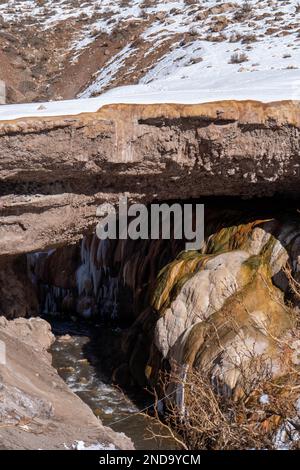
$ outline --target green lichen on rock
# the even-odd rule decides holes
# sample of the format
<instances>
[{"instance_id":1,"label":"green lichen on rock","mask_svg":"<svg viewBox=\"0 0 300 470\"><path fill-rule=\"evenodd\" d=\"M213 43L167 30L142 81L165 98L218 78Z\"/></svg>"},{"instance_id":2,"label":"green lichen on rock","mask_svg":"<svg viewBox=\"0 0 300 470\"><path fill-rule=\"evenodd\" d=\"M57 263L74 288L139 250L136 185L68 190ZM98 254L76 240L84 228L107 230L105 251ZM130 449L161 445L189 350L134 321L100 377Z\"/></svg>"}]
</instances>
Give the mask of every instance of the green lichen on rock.
<instances>
[{"instance_id":1,"label":"green lichen on rock","mask_svg":"<svg viewBox=\"0 0 300 470\"><path fill-rule=\"evenodd\" d=\"M293 250L290 242L293 229L286 225L281 228L281 234L287 234L288 243L278 237L278 223L270 218L222 227L208 236L202 250L190 252L181 252L174 261L167 265L159 274L152 298L152 306L158 315L154 336L154 344L146 368L149 380L156 381L155 374L148 372L154 370L153 354L157 358L157 350L170 362L199 368L209 372L229 388L233 390L238 387L241 374L238 367L245 367L251 356L264 356L274 374L284 373L284 365L282 361L282 339L293 330L295 324L292 310L284 303L284 293L273 284L273 275L278 273L288 258L287 248ZM232 363L232 356L239 364Z\"/></svg>"}]
</instances>

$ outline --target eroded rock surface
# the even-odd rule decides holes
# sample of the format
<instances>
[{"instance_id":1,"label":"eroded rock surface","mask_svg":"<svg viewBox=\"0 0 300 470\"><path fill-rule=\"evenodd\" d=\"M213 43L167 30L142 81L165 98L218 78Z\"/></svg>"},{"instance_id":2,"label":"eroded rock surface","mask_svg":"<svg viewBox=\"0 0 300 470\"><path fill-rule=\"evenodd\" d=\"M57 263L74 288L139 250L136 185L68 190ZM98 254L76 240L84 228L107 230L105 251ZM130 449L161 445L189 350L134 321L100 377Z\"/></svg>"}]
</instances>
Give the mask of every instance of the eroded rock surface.
<instances>
[{"instance_id":1,"label":"eroded rock surface","mask_svg":"<svg viewBox=\"0 0 300 470\"><path fill-rule=\"evenodd\" d=\"M153 316L154 340L151 346L149 359L145 371L146 376L155 383L157 379L159 357L175 367L195 367L208 373L226 389L235 392L239 390L244 373L257 375L258 371L251 370L250 362L259 359L270 374L276 377L285 375L290 367L298 368L300 363L299 330L297 323L298 311L292 308L298 304L298 297L293 295L283 269L288 261L296 281L299 277L299 260L298 255L300 226L296 216L284 217L276 219L272 218L229 224L224 221L223 226L208 236L202 250L188 253L182 253L160 273L154 293L152 303L153 310L146 313L148 320ZM159 317L155 322L155 314L159 313ZM145 318L140 324L147 324Z\"/></svg>"},{"instance_id":2,"label":"eroded rock surface","mask_svg":"<svg viewBox=\"0 0 300 470\"><path fill-rule=\"evenodd\" d=\"M116 370L115 377L125 368L135 381L142 386L156 383L159 372L168 363L177 362L182 365L195 366L213 372L218 363L218 374L225 374L228 363L228 355L234 357L233 351L240 351L241 362L251 355L263 356L272 361L274 373L283 374L285 365L280 363L280 358L294 357L297 364L299 351L297 319L299 299L292 291L284 269L288 262L295 281L299 281L299 256L300 224L297 208L270 208L268 201L253 200L236 207L215 203L206 205L205 242L201 249L184 253L182 241L174 240L112 240L100 241L95 235L86 237L82 240L80 247L62 248L52 252L28 256L30 271L38 286L40 306L43 312L51 313L62 312L66 314L103 320L127 328L123 335L120 371ZM238 374L231 371L226 379L226 385L234 390L238 385ZM282 352L282 345L286 345L286 350ZM54 266L61 267L57 273Z\"/></svg>"},{"instance_id":3,"label":"eroded rock surface","mask_svg":"<svg viewBox=\"0 0 300 470\"><path fill-rule=\"evenodd\" d=\"M51 365L51 356L47 351L54 340L49 324L41 319L17 319L13 321L7 321L4 317L0 317L0 340L5 344L6 352L6 362L0 365L0 419L1 423L0 444L1 449L70 449L79 441L83 441L86 446L98 444L104 449L132 449L133 445L130 439L103 426L88 407L70 390Z\"/></svg>"},{"instance_id":4,"label":"eroded rock surface","mask_svg":"<svg viewBox=\"0 0 300 470\"><path fill-rule=\"evenodd\" d=\"M299 103L290 101L269 104L247 101L227 101L198 105L112 105L104 107L98 112L66 117L30 118L7 122L1 121L0 129L0 256L36 251L74 242L81 238L82 234L93 230L97 222L96 207L103 202L117 203L120 195L127 194L130 201L176 200L221 195L239 196L270 195L277 193L294 196L298 194L300 120Z\"/></svg>"}]
</instances>

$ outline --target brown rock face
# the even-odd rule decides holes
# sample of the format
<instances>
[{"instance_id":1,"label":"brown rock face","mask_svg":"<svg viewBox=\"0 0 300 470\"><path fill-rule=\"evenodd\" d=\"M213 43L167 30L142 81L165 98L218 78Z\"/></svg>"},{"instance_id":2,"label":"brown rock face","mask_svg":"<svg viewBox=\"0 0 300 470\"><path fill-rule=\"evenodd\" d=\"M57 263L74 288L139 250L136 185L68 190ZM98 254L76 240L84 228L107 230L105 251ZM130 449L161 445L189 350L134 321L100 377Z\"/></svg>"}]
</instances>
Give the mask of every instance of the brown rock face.
<instances>
[{"instance_id":1,"label":"brown rock face","mask_svg":"<svg viewBox=\"0 0 300 470\"><path fill-rule=\"evenodd\" d=\"M227 101L198 105L112 105L104 107L98 112L69 117L43 118L32 118L0 123L0 256L40 250L74 242L80 238L84 232L92 231L97 223L96 208L102 202L116 203L120 195L126 193L132 201L150 202L156 199L183 199L208 195L225 195L250 197L256 195L272 195L276 193L298 195L299 167L300 111L299 102L285 102L266 104L248 101L242 102Z\"/></svg>"},{"instance_id":2,"label":"brown rock face","mask_svg":"<svg viewBox=\"0 0 300 470\"><path fill-rule=\"evenodd\" d=\"M86 446L98 444L104 449L133 449L132 441L123 434L119 434L102 425L100 420L95 417L89 407L82 402L68 387L51 365L51 357L47 350L54 341L54 337L49 324L43 320L33 318L29 320L19 318L13 321L8 321L0 316L0 333L1 347L5 342L6 352L6 361L0 363L0 377L1 381L0 394L1 405L0 410L1 432L0 449L70 449L79 441L84 441Z\"/></svg>"}]
</instances>

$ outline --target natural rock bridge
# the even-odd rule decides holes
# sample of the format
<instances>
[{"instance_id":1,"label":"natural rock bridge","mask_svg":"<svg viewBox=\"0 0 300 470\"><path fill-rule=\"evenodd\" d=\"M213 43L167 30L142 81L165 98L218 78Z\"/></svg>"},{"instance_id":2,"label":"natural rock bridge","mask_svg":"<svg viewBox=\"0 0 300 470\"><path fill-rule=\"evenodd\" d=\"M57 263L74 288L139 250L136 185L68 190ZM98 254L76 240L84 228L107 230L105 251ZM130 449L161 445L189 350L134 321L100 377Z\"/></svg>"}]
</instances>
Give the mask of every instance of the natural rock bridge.
<instances>
[{"instance_id":1,"label":"natural rock bridge","mask_svg":"<svg viewBox=\"0 0 300 470\"><path fill-rule=\"evenodd\" d=\"M155 387L162 371L199 370L220 383L224 392L231 391L235 397L241 396L244 370L249 371L250 383L257 379L256 369L252 369L251 358L262 364L275 380L280 380L297 367L300 361L298 316L299 296L290 291L289 278L299 286L300 223L297 204L299 175L300 103L290 101L266 104L252 101L226 101L199 105L108 105L93 113L50 117L31 117L2 122L0 126L0 176L1 180L0 249L0 313L9 319L47 314L116 323L119 334L96 343L101 345L101 361L107 364L114 381L123 386ZM199 250L184 252L180 240L110 240L103 242L91 234L97 222L96 209L101 202L118 203L119 197L126 194L131 201L144 202L209 198L205 213L205 240ZM275 195L296 199L291 205L286 198L280 206L275 198L265 204L260 197ZM233 203L222 202L213 196L235 196ZM250 203L236 201L240 198L254 198Z\"/></svg>"},{"instance_id":2,"label":"natural rock bridge","mask_svg":"<svg viewBox=\"0 0 300 470\"><path fill-rule=\"evenodd\" d=\"M225 101L198 105L133 105L125 104L104 106L97 112L69 116L24 118L0 123L0 256L12 255L49 248L76 241L86 232L92 230L96 223L96 206L105 201L116 202L120 194L126 193L132 201L150 202L154 200L197 198L203 196L227 195L247 197L280 194L294 196L298 191L299 172L300 102L286 101L267 104L253 101Z\"/></svg>"}]
</instances>

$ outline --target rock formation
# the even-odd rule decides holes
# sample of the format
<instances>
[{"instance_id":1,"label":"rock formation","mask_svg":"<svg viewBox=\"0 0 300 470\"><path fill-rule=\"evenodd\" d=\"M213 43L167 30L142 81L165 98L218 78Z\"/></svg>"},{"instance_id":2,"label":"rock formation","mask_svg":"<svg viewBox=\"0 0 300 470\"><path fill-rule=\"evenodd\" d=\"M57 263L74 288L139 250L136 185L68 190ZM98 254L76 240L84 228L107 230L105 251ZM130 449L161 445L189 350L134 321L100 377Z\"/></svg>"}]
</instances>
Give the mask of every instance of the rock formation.
<instances>
[{"instance_id":1,"label":"rock formation","mask_svg":"<svg viewBox=\"0 0 300 470\"><path fill-rule=\"evenodd\" d=\"M281 270L289 259L296 277L298 276L298 257L294 257L299 245L299 221L291 217L285 220L265 219L224 227L209 236L201 252L182 254L160 274L152 303L154 309L161 315L155 326L153 346L149 361L145 370L149 377L157 370L157 351L170 362L207 370L229 389L233 390L238 386L242 367L246 370L246 364L254 357L261 356L269 363L270 371L276 375L285 373L289 354L295 367L299 365L299 333L296 326L295 312L285 302L283 293L289 294L287 280Z\"/></svg>"},{"instance_id":2,"label":"rock formation","mask_svg":"<svg viewBox=\"0 0 300 470\"><path fill-rule=\"evenodd\" d=\"M123 340L123 361L119 372L126 366L137 383L143 386L148 382L155 384L160 370L166 362L210 368L214 369L217 358L219 374L224 376L226 367L231 370L225 384L233 390L238 386L238 373L228 366L228 351L239 353L241 361L251 354L265 357L272 362L272 370L283 374L284 364L279 365L282 354L282 341L286 346L284 360L290 355L298 365L299 344L294 307L298 305L298 300L289 289L289 283L283 268L289 261L295 281L299 279L299 239L300 227L297 211L291 208L288 212L270 209L260 201L260 208L250 207L253 202L241 203L239 208L224 209L212 204L206 207L206 233L204 246L199 251L183 252L181 243L173 241L139 240L99 241L96 236L84 238L81 244L81 256L70 256L70 263L66 262L66 254L74 252L75 248L61 248L51 252L29 257L30 272L38 286L41 311L46 313L55 312L111 321L119 325L127 326ZM54 270L63 263L65 270ZM117 369L114 377L120 377Z\"/></svg>"},{"instance_id":3,"label":"rock formation","mask_svg":"<svg viewBox=\"0 0 300 470\"><path fill-rule=\"evenodd\" d=\"M47 249L79 240L82 234L92 230L97 222L96 207L103 202L116 203L120 194L127 194L131 201L150 202L154 200L183 199L220 195L241 196L245 197L280 194L296 196L298 189L299 102L285 102L266 104L255 102L238 102L230 101L198 105L112 105L104 107L98 112L66 117L30 118L7 122L2 120L0 127L0 231L0 257Z\"/></svg>"},{"instance_id":4,"label":"rock formation","mask_svg":"<svg viewBox=\"0 0 300 470\"><path fill-rule=\"evenodd\" d=\"M134 449L130 439L103 426L88 407L70 390L51 365L51 356L47 351L54 339L49 324L41 319L18 319L10 322L1 316L0 321L0 340L5 343L6 351L6 360L4 364L0 364L0 401L1 441L0 448L5 449L71 449L79 441L83 441L86 446L95 445L103 449Z\"/></svg>"},{"instance_id":5,"label":"rock formation","mask_svg":"<svg viewBox=\"0 0 300 470\"><path fill-rule=\"evenodd\" d=\"M262 361L275 381L287 376L289 368L299 371L300 228L298 208L300 120L298 49L300 8L292 2L270 1L238 2L182 2L181 8L169 1L120 0L118 9L107 0L82 3L77 0L35 2L35 9L27 1L0 2L0 105L3 101L3 80L7 85L7 102L36 104L0 108L0 317L0 338L7 346L7 363L0 366L0 411L2 446L13 448L71 448L77 440L106 447L131 448L131 441L101 426L86 406L66 388L51 366L47 350L53 339L47 324L34 316L56 314L106 322L119 327L115 344L107 346L113 379L124 385L156 386L162 371L179 372L181 379L193 368L206 374L217 389L235 398L242 396L244 375L258 376L250 361ZM99 240L95 234L97 207L104 202L117 206L120 196L128 196L129 202L194 201L205 203L205 242L194 251L184 252L184 240ZM96 100L74 100L99 96ZM134 86L112 89L127 84Z\"/></svg>"},{"instance_id":6,"label":"rock formation","mask_svg":"<svg viewBox=\"0 0 300 470\"><path fill-rule=\"evenodd\" d=\"M284 204L271 208L272 197L263 208L261 196L283 196L291 201L298 196L299 146L299 102L262 103L232 101L198 105L110 105L94 113L55 118L30 118L0 123L1 218L0 260L1 264L0 312L10 318L44 313L59 312L86 317L108 319L127 328L122 336L123 361L114 372L114 378L120 382L128 373L139 386L155 385L161 370L177 365L205 370L227 391L237 394L241 392L241 367L247 369L249 356L266 360L273 377L280 377L287 373L287 366L299 367L299 345L297 321L297 296L293 298L283 269L288 261L295 279L299 279L299 220L296 203L288 211ZM181 241L131 240L100 241L93 233L97 222L96 209L101 202L118 203L119 196L125 195L133 202L178 201L206 198L205 244L196 251L184 253ZM222 207L221 196L236 197ZM250 199L248 203L238 202L238 197Z\"/></svg>"}]
</instances>

